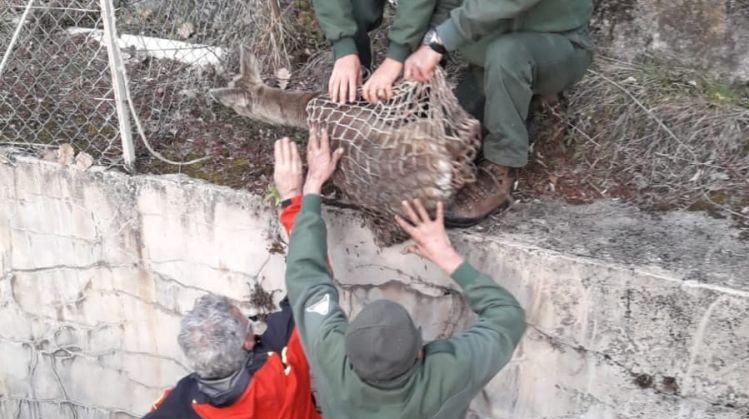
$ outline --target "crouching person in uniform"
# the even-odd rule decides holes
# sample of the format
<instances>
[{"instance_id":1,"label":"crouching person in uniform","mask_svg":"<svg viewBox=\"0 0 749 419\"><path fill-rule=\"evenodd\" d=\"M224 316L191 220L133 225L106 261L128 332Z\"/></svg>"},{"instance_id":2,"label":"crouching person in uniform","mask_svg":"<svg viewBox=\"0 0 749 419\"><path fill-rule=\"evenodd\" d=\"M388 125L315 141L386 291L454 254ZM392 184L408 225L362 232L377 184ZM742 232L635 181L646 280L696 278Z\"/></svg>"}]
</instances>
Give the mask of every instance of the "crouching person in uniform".
<instances>
[{"instance_id":1,"label":"crouching person in uniform","mask_svg":"<svg viewBox=\"0 0 749 419\"><path fill-rule=\"evenodd\" d=\"M144 419L196 419L241 418L268 419L320 419L312 394L308 363L303 352L288 299L282 300L279 312L271 313L267 319L267 330L261 335L254 334L250 321L227 297L214 295L206 295L197 299L193 308L182 320L178 342L195 372L180 380L175 387L166 390ZM302 164L296 149L287 138L276 142L276 161L274 177L282 200L281 224L289 235L301 202Z\"/></svg>"},{"instance_id":2,"label":"crouching person in uniform","mask_svg":"<svg viewBox=\"0 0 749 419\"><path fill-rule=\"evenodd\" d=\"M509 360L525 329L524 310L510 293L470 265L453 248L445 231L442 205L438 206L436 218L432 220L420 202L404 203L406 218L396 220L415 241L410 251L430 260L451 276L463 290L472 310L478 315L478 322L464 333L445 340L437 340L424 345L419 331L404 307L388 300L378 300L366 305L358 315L349 322L339 305L339 296L326 261L327 251L326 226L321 214L321 187L334 171L341 152L331 153L327 133L313 128L310 134L307 156L309 171L303 189L303 202L290 239L286 278L288 294L303 346L314 375L323 416L327 419L378 418L387 419L454 419L464 417L471 401Z\"/></svg>"},{"instance_id":3,"label":"crouching person in uniform","mask_svg":"<svg viewBox=\"0 0 749 419\"><path fill-rule=\"evenodd\" d=\"M404 66L405 78L421 81L430 79L446 54L459 51L471 66L454 92L462 106L481 121L485 132L483 140L483 157L478 166L477 181L460 190L452 207L446 209L446 220L449 226L466 227L476 224L498 209L507 205L510 201L517 170L527 166L530 140L526 124L533 96L554 96L568 89L583 77L593 58L593 43L589 35L588 24L593 12L593 0L437 0L430 26L419 48L406 59Z\"/></svg>"}]
</instances>

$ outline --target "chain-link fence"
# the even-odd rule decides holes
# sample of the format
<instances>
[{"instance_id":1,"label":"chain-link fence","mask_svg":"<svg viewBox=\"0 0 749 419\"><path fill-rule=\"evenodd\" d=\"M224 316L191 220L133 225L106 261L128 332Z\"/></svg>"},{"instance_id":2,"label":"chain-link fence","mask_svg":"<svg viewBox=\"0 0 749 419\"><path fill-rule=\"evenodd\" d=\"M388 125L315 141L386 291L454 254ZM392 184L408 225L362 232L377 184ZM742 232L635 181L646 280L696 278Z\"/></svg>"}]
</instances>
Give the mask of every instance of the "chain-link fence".
<instances>
[{"instance_id":1,"label":"chain-link fence","mask_svg":"<svg viewBox=\"0 0 749 419\"><path fill-rule=\"evenodd\" d=\"M77 28L102 28L99 0L34 1L22 0L0 0L0 54L3 58L0 76L0 144L9 144L22 147L44 147L69 143L76 151L88 153L103 165L119 164L122 160L122 150L107 52L103 44Z\"/></svg>"},{"instance_id":2,"label":"chain-link fence","mask_svg":"<svg viewBox=\"0 0 749 419\"><path fill-rule=\"evenodd\" d=\"M254 10L252 1L223 0L205 1L190 0L172 1L145 1L119 2L116 12L117 28L128 80L128 84L137 135L152 153L140 149L140 167L168 162L182 163L204 159L212 151L203 144L204 138L216 129L216 121L222 118L215 113L220 111L208 93L208 89L227 84L231 75L238 67L238 50L252 34Z\"/></svg>"},{"instance_id":3,"label":"chain-link fence","mask_svg":"<svg viewBox=\"0 0 749 419\"><path fill-rule=\"evenodd\" d=\"M239 49L246 46L265 51L269 70L290 67L285 25L293 0L282 9L282 3L235 0L181 0L165 1L143 0L0 0L0 123L0 144L32 149L43 149L69 143L76 152L87 152L99 165L120 165L129 159L123 158L132 137L138 162L145 171L169 171L186 163L201 161L215 151L220 162L233 153L227 149L257 134L257 128L215 103L208 93L209 89L227 85L238 68ZM108 14L101 11L106 4L112 11L112 25L105 25ZM221 141L213 141L210 136L217 136ZM207 170L220 171L216 165Z\"/></svg>"}]
</instances>

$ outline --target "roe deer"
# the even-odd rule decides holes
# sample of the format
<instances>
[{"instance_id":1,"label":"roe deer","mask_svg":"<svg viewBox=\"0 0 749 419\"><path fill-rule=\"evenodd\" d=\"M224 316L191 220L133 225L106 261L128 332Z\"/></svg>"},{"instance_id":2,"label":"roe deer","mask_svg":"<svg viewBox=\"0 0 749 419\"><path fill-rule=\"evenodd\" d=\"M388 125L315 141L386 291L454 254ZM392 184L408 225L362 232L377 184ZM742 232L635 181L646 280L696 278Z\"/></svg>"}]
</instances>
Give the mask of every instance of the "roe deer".
<instances>
[{"instance_id":1,"label":"roe deer","mask_svg":"<svg viewBox=\"0 0 749 419\"><path fill-rule=\"evenodd\" d=\"M317 123L329 131L332 148L343 147L344 153L332 182L345 196L349 203L366 211L375 225L376 240L381 244L392 244L406 238L397 231L385 232L392 223L392 215L401 213L401 200L420 198L428 209L433 209L438 201L448 202L462 186L475 180L475 167L473 162L480 144L480 127L478 121L470 117L458 104L440 71L430 83L398 82L394 88L394 97L385 103L371 104L362 101L341 105L332 101L322 92L287 91L265 85L260 76L258 63L252 54L241 50L240 74L226 88L212 89L211 94L222 104L233 109L240 115L271 124L303 128Z\"/></svg>"}]
</instances>

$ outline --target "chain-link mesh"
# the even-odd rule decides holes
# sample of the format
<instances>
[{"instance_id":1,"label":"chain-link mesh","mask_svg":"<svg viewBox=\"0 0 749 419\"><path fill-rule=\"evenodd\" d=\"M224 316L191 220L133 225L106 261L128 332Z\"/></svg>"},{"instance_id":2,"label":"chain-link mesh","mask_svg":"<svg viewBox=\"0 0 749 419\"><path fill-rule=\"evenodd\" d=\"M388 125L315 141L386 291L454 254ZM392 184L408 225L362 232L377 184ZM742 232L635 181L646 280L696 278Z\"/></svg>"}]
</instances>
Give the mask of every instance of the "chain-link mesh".
<instances>
[{"instance_id":1,"label":"chain-link mesh","mask_svg":"<svg viewBox=\"0 0 749 419\"><path fill-rule=\"evenodd\" d=\"M122 150L106 47L90 31L102 28L99 0L34 1L24 22L22 18L28 4L28 0L0 0L0 55L8 55L0 78L0 143L29 148L70 144L76 152L87 152L100 164L111 165L122 162ZM12 46L11 40L16 32L17 36Z\"/></svg>"},{"instance_id":2,"label":"chain-link mesh","mask_svg":"<svg viewBox=\"0 0 749 419\"><path fill-rule=\"evenodd\" d=\"M181 0L163 1L141 0L120 2L116 12L117 30L125 64L133 110L142 130L136 134L141 140L145 139L157 153L172 161L179 162L205 157L209 152L191 143L215 132L219 134L222 117L215 114L210 96L204 94L208 89L227 82L225 69L237 68L239 46L244 44L254 33L254 2L234 0ZM141 146L139 150L140 163L147 164L150 156Z\"/></svg>"}]
</instances>

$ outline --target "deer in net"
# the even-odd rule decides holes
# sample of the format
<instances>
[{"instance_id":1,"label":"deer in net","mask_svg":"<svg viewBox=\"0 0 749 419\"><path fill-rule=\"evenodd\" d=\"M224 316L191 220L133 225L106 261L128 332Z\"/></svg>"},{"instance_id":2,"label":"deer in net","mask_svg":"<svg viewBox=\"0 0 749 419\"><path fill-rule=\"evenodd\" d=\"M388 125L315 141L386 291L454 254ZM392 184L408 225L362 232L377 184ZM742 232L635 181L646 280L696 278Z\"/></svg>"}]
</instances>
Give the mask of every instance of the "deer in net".
<instances>
[{"instance_id":1,"label":"deer in net","mask_svg":"<svg viewBox=\"0 0 749 419\"><path fill-rule=\"evenodd\" d=\"M392 99L374 105L363 101L339 105L322 92L289 91L267 86L262 80L257 61L251 53L241 50L240 73L227 87L210 90L214 98L240 115L271 124L302 128L318 124L329 132L332 149L343 148L344 152L338 167L332 178L332 183L344 196L347 204L362 210L378 245L388 246L402 242L407 238L394 221L393 215L401 213L401 201L419 198L431 212L440 200L448 206L457 191L465 185L475 181L476 168L474 162L480 146L480 123L464 111L453 94L442 70L438 69L430 83L420 83L400 80L394 87Z\"/></svg>"}]
</instances>

